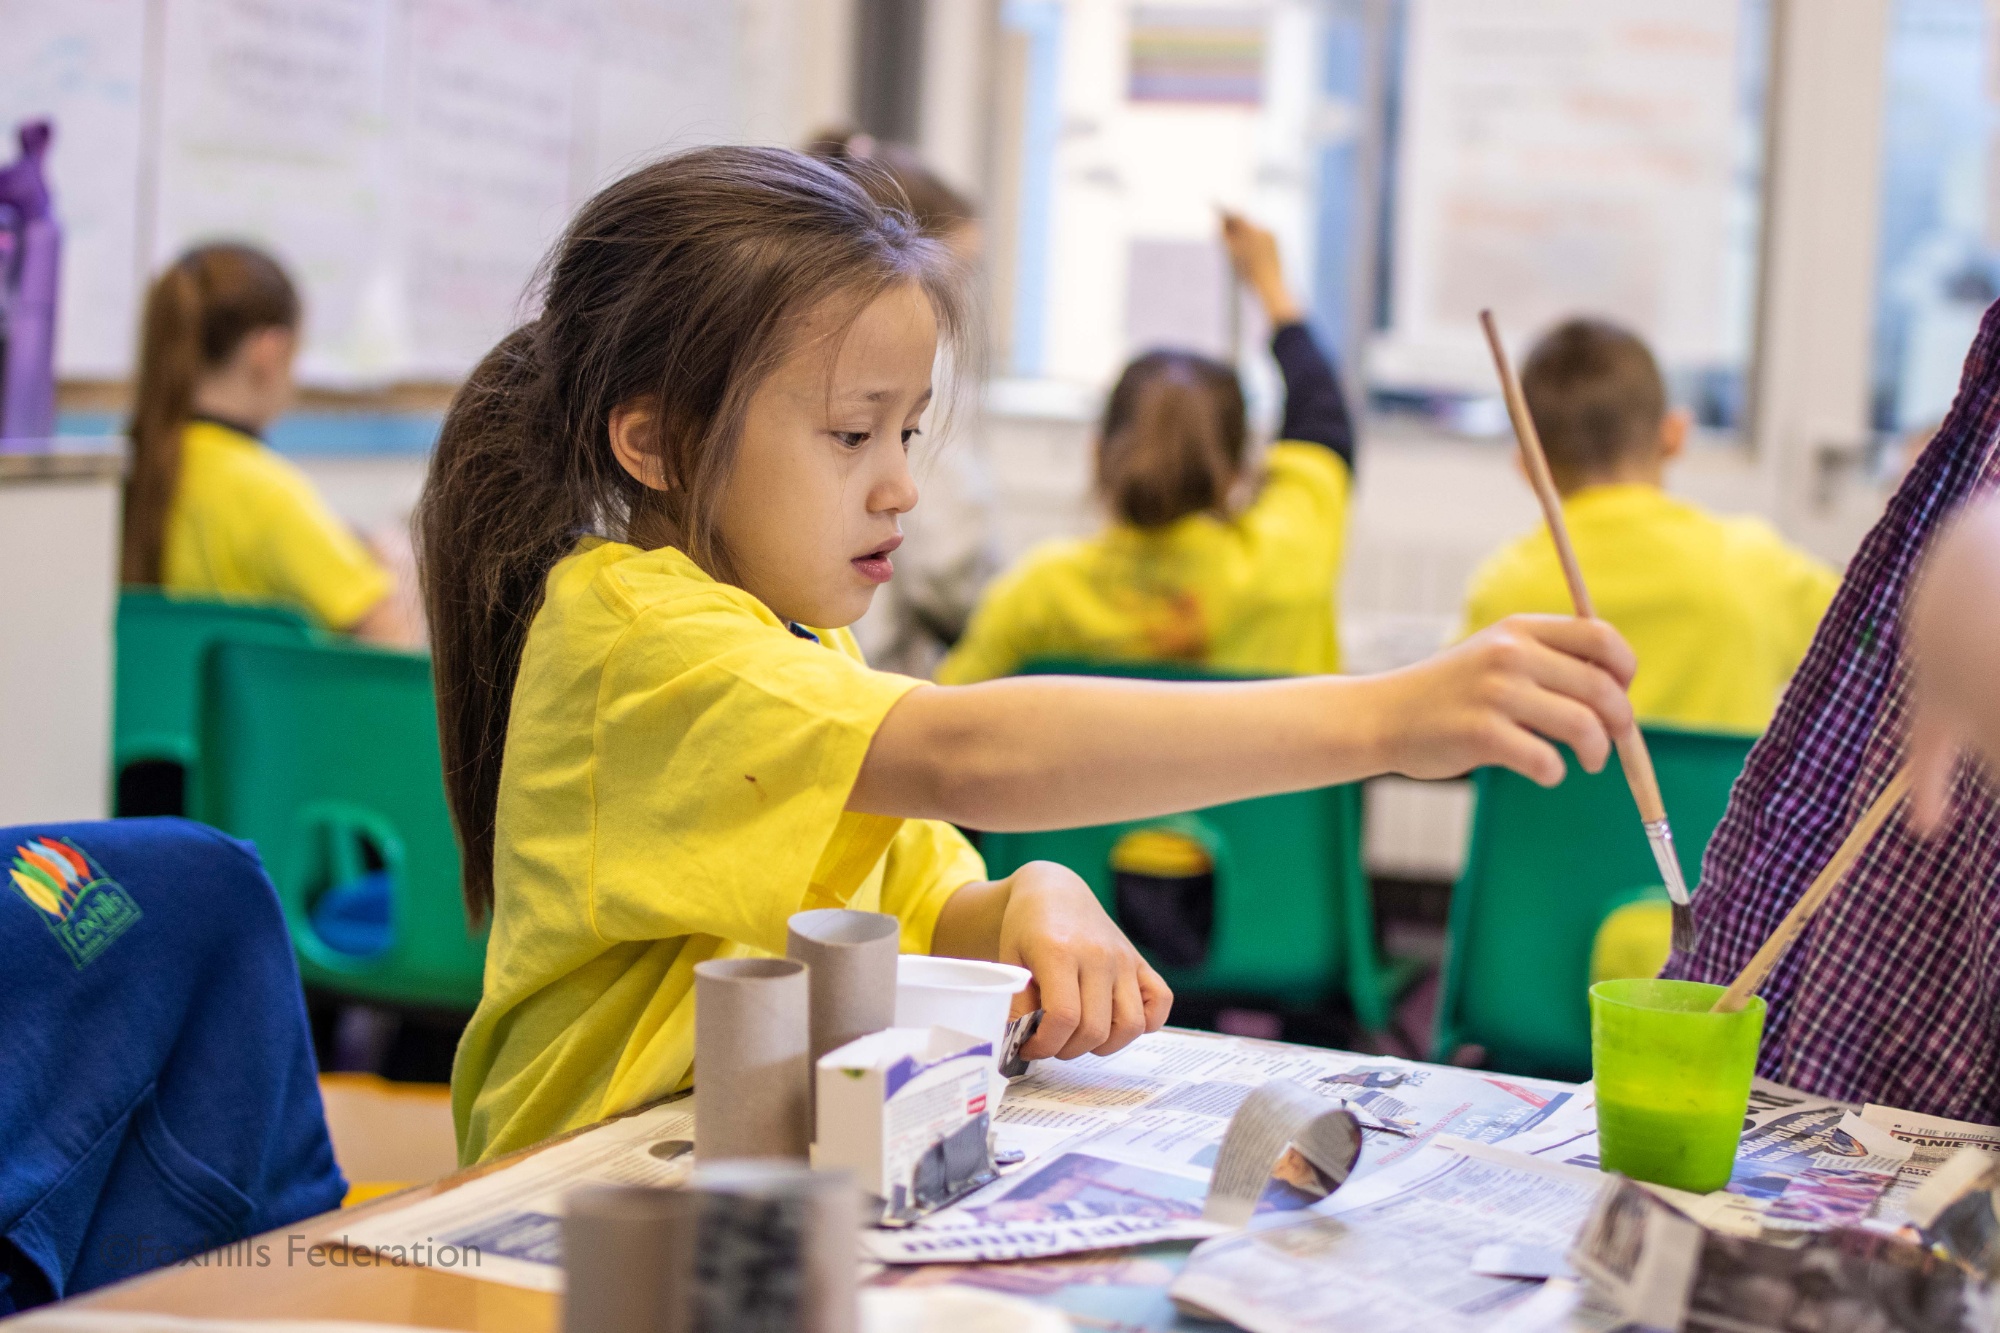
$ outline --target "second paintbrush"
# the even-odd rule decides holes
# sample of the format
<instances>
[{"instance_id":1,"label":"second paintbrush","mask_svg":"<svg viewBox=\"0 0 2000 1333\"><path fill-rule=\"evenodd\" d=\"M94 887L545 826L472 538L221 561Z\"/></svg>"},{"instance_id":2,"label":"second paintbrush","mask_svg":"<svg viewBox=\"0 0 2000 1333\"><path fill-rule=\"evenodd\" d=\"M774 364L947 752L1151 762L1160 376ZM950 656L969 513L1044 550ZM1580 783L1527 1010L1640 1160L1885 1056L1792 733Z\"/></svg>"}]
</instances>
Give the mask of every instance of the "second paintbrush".
<instances>
[{"instance_id":1,"label":"second paintbrush","mask_svg":"<svg viewBox=\"0 0 2000 1333\"><path fill-rule=\"evenodd\" d=\"M1595 614L1565 523L1559 495L1523 391L1503 345L1491 311L1481 311L1480 319L1495 365L1528 478L1543 512L1577 615L1588 618ZM1615 740L1618 756L1636 803L1648 842L1671 902L1673 949L1688 950L1695 943L1689 893L1674 847L1672 834L1653 765L1641 731L1635 722L1628 732Z\"/></svg>"}]
</instances>

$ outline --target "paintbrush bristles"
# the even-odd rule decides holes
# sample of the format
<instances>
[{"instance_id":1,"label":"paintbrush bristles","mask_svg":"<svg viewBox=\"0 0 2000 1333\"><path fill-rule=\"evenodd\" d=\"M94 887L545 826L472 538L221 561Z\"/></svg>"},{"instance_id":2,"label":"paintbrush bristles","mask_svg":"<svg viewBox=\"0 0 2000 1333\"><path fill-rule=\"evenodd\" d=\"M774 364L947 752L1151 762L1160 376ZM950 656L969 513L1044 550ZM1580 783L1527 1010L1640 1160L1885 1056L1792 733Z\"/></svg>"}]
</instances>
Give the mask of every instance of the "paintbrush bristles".
<instances>
[{"instance_id":1,"label":"paintbrush bristles","mask_svg":"<svg viewBox=\"0 0 2000 1333\"><path fill-rule=\"evenodd\" d=\"M1913 779L1907 766L1896 773L1849 832L1827 864L1715 1004L1711 1012L1735 1012L1741 1010L1865 850L1909 790Z\"/></svg>"}]
</instances>

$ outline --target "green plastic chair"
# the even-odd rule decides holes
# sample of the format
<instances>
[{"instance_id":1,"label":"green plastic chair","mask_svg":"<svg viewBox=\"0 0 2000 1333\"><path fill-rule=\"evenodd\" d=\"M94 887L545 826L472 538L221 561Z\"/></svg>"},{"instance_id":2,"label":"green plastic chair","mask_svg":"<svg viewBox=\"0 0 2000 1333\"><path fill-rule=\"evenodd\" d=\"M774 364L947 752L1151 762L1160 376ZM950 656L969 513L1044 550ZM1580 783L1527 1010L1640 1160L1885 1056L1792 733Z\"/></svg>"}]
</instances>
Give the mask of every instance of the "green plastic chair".
<instances>
[{"instance_id":1,"label":"green plastic chair","mask_svg":"<svg viewBox=\"0 0 2000 1333\"><path fill-rule=\"evenodd\" d=\"M222 641L304 643L321 635L300 612L283 606L225 602L168 596L155 589L134 587L121 591L116 614L113 745L114 809L119 815L182 813L170 796L159 808L137 806L128 782L141 764L178 770L178 785L167 774L153 774L152 790L192 792L199 751L201 671L208 648Z\"/></svg>"},{"instance_id":2,"label":"green plastic chair","mask_svg":"<svg viewBox=\"0 0 2000 1333\"><path fill-rule=\"evenodd\" d=\"M376 1003L469 1010L481 995L485 938L469 932L462 904L459 855L444 793L430 661L426 656L339 642L288 645L223 642L210 650L205 675L202 753L195 816L257 845L287 918L305 984ZM385 949L368 955L345 952L322 940L310 917L322 894L373 872L387 872L390 922Z\"/></svg>"},{"instance_id":3,"label":"green plastic chair","mask_svg":"<svg viewBox=\"0 0 2000 1333\"><path fill-rule=\"evenodd\" d=\"M1604 918L1629 903L1665 895L1631 796L1615 757L1598 775L1586 774L1567 751L1568 776L1557 788L1545 789L1505 769L1482 769L1474 775L1475 806L1466 864L1452 895L1447 953L1433 1058L1445 1063L1465 1044L1484 1047L1487 1068L1575 1080L1590 1076L1588 990L1591 945ZM1702 858L1756 737L1648 725L1645 730L1686 881L1696 887Z\"/></svg>"},{"instance_id":4,"label":"green plastic chair","mask_svg":"<svg viewBox=\"0 0 2000 1333\"><path fill-rule=\"evenodd\" d=\"M1226 999L1264 1000L1292 1008L1315 1006L1344 993L1362 1027L1379 1032L1389 1028L1395 996L1415 978L1415 963L1383 960L1377 955L1372 900L1362 861L1362 791L1356 784L1240 801L1174 817L1034 833L986 833L980 841L991 874L1003 877L1030 860L1054 860L1081 875L1114 918L1119 911L1110 854L1122 836L1136 829L1162 827L1186 834L1207 848L1215 865L1214 916L1206 957L1195 967L1173 967L1151 960L1178 994ZM1029 663L1022 674L1110 675L1168 680L1250 679L1173 664L1045 660Z\"/></svg>"}]
</instances>

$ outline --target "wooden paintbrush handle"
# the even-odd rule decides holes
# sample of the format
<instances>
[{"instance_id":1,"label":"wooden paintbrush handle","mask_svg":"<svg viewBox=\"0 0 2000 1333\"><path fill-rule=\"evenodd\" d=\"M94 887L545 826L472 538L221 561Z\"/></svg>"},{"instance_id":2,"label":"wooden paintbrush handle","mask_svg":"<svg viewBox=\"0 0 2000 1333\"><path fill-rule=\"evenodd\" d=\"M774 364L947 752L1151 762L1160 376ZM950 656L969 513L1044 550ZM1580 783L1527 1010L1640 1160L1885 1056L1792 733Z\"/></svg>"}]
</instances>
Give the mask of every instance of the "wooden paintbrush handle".
<instances>
[{"instance_id":1,"label":"wooden paintbrush handle","mask_svg":"<svg viewBox=\"0 0 2000 1333\"><path fill-rule=\"evenodd\" d=\"M1910 789L1913 780L1907 766L1896 773L1855 824L1820 873L1712 1008L1712 1012L1735 1012L1741 1010L1864 851Z\"/></svg>"},{"instance_id":2,"label":"wooden paintbrush handle","mask_svg":"<svg viewBox=\"0 0 2000 1333\"><path fill-rule=\"evenodd\" d=\"M1616 742L1617 753L1643 822L1650 824L1664 821L1667 817L1656 774L1643 735L1635 722L1628 732Z\"/></svg>"},{"instance_id":3,"label":"wooden paintbrush handle","mask_svg":"<svg viewBox=\"0 0 2000 1333\"><path fill-rule=\"evenodd\" d=\"M1565 522L1558 492L1517 374L1512 367L1490 310L1481 310L1479 318L1501 382L1503 396L1529 480L1541 506L1577 615L1594 619L1594 610Z\"/></svg>"}]
</instances>

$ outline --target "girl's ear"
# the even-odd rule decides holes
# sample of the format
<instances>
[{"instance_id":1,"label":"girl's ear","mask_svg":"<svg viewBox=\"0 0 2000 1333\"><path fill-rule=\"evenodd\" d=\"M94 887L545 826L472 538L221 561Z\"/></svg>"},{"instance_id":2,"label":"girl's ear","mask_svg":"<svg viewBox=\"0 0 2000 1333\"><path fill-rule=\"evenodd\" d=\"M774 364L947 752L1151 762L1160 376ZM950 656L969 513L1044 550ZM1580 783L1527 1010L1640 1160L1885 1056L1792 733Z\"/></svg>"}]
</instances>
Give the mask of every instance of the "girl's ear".
<instances>
[{"instance_id":1,"label":"girl's ear","mask_svg":"<svg viewBox=\"0 0 2000 1333\"><path fill-rule=\"evenodd\" d=\"M615 457L626 472L649 489L668 491L673 488L665 469L659 436L660 415L653 403L645 400L635 400L612 409L608 425L608 435Z\"/></svg>"}]
</instances>

